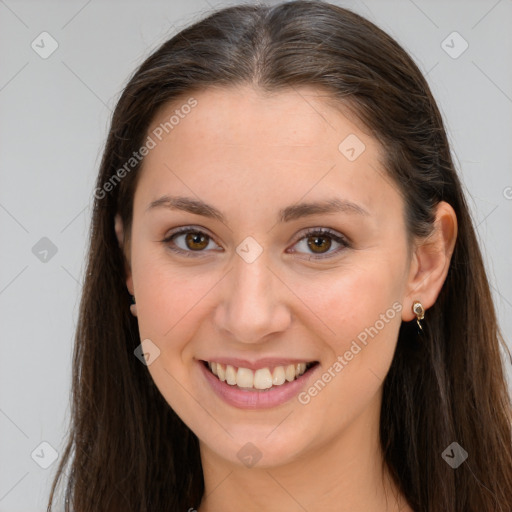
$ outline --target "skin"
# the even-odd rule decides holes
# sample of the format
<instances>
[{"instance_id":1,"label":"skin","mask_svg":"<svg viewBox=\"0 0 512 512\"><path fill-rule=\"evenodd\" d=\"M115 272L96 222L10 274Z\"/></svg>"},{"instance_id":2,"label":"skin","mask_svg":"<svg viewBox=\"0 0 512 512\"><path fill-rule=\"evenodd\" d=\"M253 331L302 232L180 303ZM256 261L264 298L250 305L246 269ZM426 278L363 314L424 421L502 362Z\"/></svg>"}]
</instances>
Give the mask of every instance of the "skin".
<instances>
[{"instance_id":1,"label":"skin","mask_svg":"<svg viewBox=\"0 0 512 512\"><path fill-rule=\"evenodd\" d=\"M412 303L420 299L426 311L424 323L446 277L456 235L456 215L447 203L438 204L434 233L408 247L404 219L404 203L397 188L379 163L383 150L362 125L326 102L317 89L303 88L266 95L250 86L211 89L193 94L199 104L146 156L134 199L132 232L124 234L121 219L116 217L116 231L127 256L126 285L137 301L132 311L138 318L141 340L150 339L161 352L147 368L166 401L199 438L206 490L199 512L262 511L411 511L383 468L378 431L383 382L392 361L401 322L415 320ZM398 302L402 308L306 406L294 398L278 407L259 410L241 410L225 403L204 383L196 359L213 360L219 355L244 358L287 357L320 362L320 375L350 348L352 341ZM352 201L368 211L367 215L353 213L319 214L285 223L275 222L279 210L300 201L315 201L335 197ZM165 194L182 195L205 201L223 212L228 223L163 207L145 211L150 203ZM200 253L182 235L173 241L193 257L175 255L162 240L176 228L189 225L210 236ZM349 238L351 245L345 248L329 237L320 252L313 252L303 235L307 228L328 228ZM235 252L238 245L250 235L264 250L256 260L249 264ZM365 151L350 162L337 147L351 133L365 143ZM236 455L248 441L255 445L262 458L252 467L246 467ZM156 116L148 134L185 102L165 106ZM315 261L311 256L330 256Z\"/></svg>"}]
</instances>

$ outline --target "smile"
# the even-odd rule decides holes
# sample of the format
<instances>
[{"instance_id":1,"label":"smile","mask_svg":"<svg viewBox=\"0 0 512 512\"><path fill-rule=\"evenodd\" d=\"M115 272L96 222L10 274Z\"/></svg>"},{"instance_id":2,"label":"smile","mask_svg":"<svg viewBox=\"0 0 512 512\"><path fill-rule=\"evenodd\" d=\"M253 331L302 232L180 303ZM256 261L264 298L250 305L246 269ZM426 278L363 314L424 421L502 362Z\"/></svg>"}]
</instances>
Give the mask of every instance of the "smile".
<instances>
[{"instance_id":1,"label":"smile","mask_svg":"<svg viewBox=\"0 0 512 512\"><path fill-rule=\"evenodd\" d=\"M318 363L316 361L310 362L305 362L280 366L259 368L253 371L252 369L230 365L226 365L212 361L203 361L204 365L209 368L210 372L218 378L221 382L225 382L231 386L235 386L240 389L249 390L269 390L281 386L287 382L291 382L297 379Z\"/></svg>"}]
</instances>

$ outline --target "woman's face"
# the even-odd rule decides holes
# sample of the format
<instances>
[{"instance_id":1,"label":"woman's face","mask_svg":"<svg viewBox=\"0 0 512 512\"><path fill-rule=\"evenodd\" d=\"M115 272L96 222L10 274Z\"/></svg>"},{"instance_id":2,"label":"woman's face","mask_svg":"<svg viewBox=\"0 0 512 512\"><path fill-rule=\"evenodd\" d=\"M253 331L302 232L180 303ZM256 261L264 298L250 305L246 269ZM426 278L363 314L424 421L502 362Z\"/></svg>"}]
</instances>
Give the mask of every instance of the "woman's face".
<instances>
[{"instance_id":1,"label":"woman's face","mask_svg":"<svg viewBox=\"0 0 512 512\"><path fill-rule=\"evenodd\" d=\"M139 327L150 374L167 402L198 437L203 448L239 465L258 458L260 467L288 463L326 446L362 422L375 426L379 417L382 383L392 360L404 306L411 310L407 295L410 266L401 196L379 162L379 147L375 139L322 100L317 90L304 88L265 96L250 87L210 89L193 95L198 104L185 98L159 112L147 134L152 138L136 190L129 253L131 272L126 283L136 298ZM204 361L220 363L217 377L205 366ZM296 378L305 368L297 363L318 363ZM179 227L188 230L173 237ZM324 206L339 206L328 211Z\"/></svg>"}]
</instances>

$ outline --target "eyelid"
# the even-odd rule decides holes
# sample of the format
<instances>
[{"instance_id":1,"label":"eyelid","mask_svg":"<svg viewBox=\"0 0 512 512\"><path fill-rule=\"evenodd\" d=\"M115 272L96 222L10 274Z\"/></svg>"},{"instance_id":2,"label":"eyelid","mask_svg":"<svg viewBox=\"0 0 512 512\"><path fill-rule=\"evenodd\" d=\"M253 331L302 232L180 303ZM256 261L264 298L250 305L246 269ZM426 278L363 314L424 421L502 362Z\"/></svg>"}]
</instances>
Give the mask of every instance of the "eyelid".
<instances>
[{"instance_id":1,"label":"eyelid","mask_svg":"<svg viewBox=\"0 0 512 512\"><path fill-rule=\"evenodd\" d=\"M208 230L202 226L192 225L187 225L185 226L181 226L171 230L170 234L165 234L163 241L170 240L173 236L184 233L189 232L199 232L206 235L211 238L214 239L213 235L210 235Z\"/></svg>"},{"instance_id":2,"label":"eyelid","mask_svg":"<svg viewBox=\"0 0 512 512\"><path fill-rule=\"evenodd\" d=\"M350 239L345 235L341 233L330 228L317 226L319 227L306 228L297 235L297 239L295 243L306 237L311 236L315 234L326 235L330 236L332 238L336 239L338 238L348 245L352 244L351 243Z\"/></svg>"}]
</instances>

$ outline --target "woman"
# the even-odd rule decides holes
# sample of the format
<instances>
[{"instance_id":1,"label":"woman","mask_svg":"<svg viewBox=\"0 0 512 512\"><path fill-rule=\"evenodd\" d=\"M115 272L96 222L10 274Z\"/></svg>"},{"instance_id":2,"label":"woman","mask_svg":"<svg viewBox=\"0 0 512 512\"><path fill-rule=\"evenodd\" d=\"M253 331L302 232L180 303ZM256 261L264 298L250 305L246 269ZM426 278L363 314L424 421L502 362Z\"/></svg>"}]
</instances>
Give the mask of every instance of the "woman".
<instances>
[{"instance_id":1,"label":"woman","mask_svg":"<svg viewBox=\"0 0 512 512\"><path fill-rule=\"evenodd\" d=\"M321 2L298 1L272 6L239 6L221 10L177 34L151 55L133 75L116 107L96 187L89 256L75 347L72 422L69 440L49 500L69 464L66 510L91 511L318 511L508 511L512 509L511 409L499 351L502 341L475 232L451 157L441 116L424 77L403 49L375 25L346 9Z\"/></svg>"}]
</instances>

